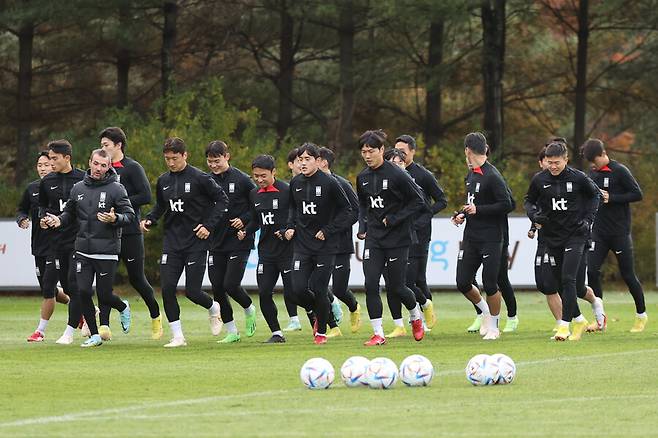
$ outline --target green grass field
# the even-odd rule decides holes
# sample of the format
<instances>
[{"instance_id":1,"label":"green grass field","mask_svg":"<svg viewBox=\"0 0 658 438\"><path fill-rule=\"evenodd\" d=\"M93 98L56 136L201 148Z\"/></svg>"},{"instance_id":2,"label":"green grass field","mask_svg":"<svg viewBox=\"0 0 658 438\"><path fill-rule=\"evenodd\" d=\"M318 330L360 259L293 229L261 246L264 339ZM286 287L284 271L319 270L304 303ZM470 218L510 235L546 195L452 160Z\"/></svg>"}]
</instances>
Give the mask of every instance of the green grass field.
<instances>
[{"instance_id":1,"label":"green grass field","mask_svg":"<svg viewBox=\"0 0 658 438\"><path fill-rule=\"evenodd\" d=\"M189 347L167 351L162 346L170 335L167 327L163 341L149 340L150 321L146 309L135 296L130 297L135 321L130 335L122 335L115 313L113 323L114 340L94 350L53 344L65 325L65 307L58 305L44 344L28 344L25 340L37 323L39 298L0 298L0 436L261 436L265 437L438 436L533 436L655 436L658 426L658 380L654 366L658 361L658 294L647 294L650 321L644 334L629 334L634 315L631 296L619 293L607 293L608 333L585 335L581 342L556 343L549 340L553 324L542 296L537 293L518 293L520 330L491 343L464 332L474 313L461 294L435 294L439 324L420 344L409 338L391 340L384 347L368 348L361 346L371 333L366 319L360 333L351 335L347 321L343 323L344 336L324 346L313 346L309 327L288 337L288 344L262 345L270 333L261 317L256 335L234 345L218 345L208 331L206 312L180 297L183 324ZM320 356L330 360L337 372L345 359L351 355L386 356L398 363L412 353L424 354L434 363L437 373L430 387L409 389L399 382L393 390L347 389L338 378L328 391L309 391L299 381L299 367L308 358ZM508 354L517 363L517 379L509 386L473 387L466 381L463 369L474 354L498 352ZM242 311L236 311L239 327L243 326ZM581 307L591 319L589 305ZM284 324L288 315L279 314Z\"/></svg>"}]
</instances>

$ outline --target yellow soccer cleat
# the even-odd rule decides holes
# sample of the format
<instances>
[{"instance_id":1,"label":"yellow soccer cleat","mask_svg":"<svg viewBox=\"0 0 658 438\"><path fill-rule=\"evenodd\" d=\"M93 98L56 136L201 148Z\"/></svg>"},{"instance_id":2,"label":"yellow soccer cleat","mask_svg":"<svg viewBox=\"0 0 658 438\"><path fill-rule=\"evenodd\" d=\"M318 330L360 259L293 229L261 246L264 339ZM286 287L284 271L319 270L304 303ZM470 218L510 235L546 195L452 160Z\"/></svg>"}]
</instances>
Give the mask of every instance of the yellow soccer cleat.
<instances>
[{"instance_id":1,"label":"yellow soccer cleat","mask_svg":"<svg viewBox=\"0 0 658 438\"><path fill-rule=\"evenodd\" d=\"M630 331L632 333L638 333L644 331L646 324L648 320L648 317L640 317L636 316L634 324Z\"/></svg>"},{"instance_id":2,"label":"yellow soccer cleat","mask_svg":"<svg viewBox=\"0 0 658 438\"><path fill-rule=\"evenodd\" d=\"M351 331L352 333L356 333L358 332L360 328L362 323L361 318L361 309L360 304L357 304L357 308L354 312L350 312L350 319Z\"/></svg>"},{"instance_id":3,"label":"yellow soccer cleat","mask_svg":"<svg viewBox=\"0 0 658 438\"><path fill-rule=\"evenodd\" d=\"M327 338L332 338L342 336L342 333L339 327L336 327L329 329L326 335Z\"/></svg>"},{"instance_id":4,"label":"yellow soccer cleat","mask_svg":"<svg viewBox=\"0 0 658 438\"><path fill-rule=\"evenodd\" d=\"M573 330L571 335L568 339L571 341L579 341L581 338L584 331L585 331L589 324L587 320L583 320L582 322L573 322Z\"/></svg>"},{"instance_id":5,"label":"yellow soccer cleat","mask_svg":"<svg viewBox=\"0 0 658 438\"><path fill-rule=\"evenodd\" d=\"M559 326L557 331L553 337L550 339L553 339L557 341L564 341L570 337L569 326L567 325L563 325L565 326Z\"/></svg>"},{"instance_id":6,"label":"yellow soccer cleat","mask_svg":"<svg viewBox=\"0 0 658 438\"><path fill-rule=\"evenodd\" d=\"M102 325L98 327L98 333L103 341L107 341L111 340L112 336L111 331L109 326L105 325Z\"/></svg>"},{"instance_id":7,"label":"yellow soccer cleat","mask_svg":"<svg viewBox=\"0 0 658 438\"><path fill-rule=\"evenodd\" d=\"M392 338L403 337L407 335L406 327L402 326L396 326L393 331L386 335L386 338Z\"/></svg>"},{"instance_id":8,"label":"yellow soccer cleat","mask_svg":"<svg viewBox=\"0 0 658 438\"><path fill-rule=\"evenodd\" d=\"M433 308L433 304L432 301L428 300L426 304L425 309L423 309L423 313L425 320L425 322L428 328L431 329L435 326L437 319L436 320L436 315Z\"/></svg>"},{"instance_id":9,"label":"yellow soccer cleat","mask_svg":"<svg viewBox=\"0 0 658 438\"><path fill-rule=\"evenodd\" d=\"M161 339L163 335L162 316L160 314L159 316L153 319L152 320L152 330L151 339L156 340L157 340Z\"/></svg>"}]
</instances>

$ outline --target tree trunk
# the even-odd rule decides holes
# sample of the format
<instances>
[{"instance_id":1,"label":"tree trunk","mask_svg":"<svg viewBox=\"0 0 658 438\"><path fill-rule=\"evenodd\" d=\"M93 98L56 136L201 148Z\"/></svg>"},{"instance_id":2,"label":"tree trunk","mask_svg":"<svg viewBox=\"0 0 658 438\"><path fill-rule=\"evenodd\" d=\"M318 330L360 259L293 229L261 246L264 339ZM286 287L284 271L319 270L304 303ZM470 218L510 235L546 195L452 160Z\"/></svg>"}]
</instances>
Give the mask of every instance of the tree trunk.
<instances>
[{"instance_id":1,"label":"tree trunk","mask_svg":"<svg viewBox=\"0 0 658 438\"><path fill-rule=\"evenodd\" d=\"M34 33L34 25L29 22L21 25L18 32L19 54L18 90L17 101L17 139L16 162L14 178L14 182L18 184L22 182L30 170L34 160L30 159L31 139L31 98L33 45Z\"/></svg>"},{"instance_id":2,"label":"tree trunk","mask_svg":"<svg viewBox=\"0 0 658 438\"><path fill-rule=\"evenodd\" d=\"M502 82L504 69L505 39L505 0L483 0L481 10L483 30L483 65L484 109L484 128L491 151L502 155L504 121L503 116L503 86Z\"/></svg>"},{"instance_id":3,"label":"tree trunk","mask_svg":"<svg viewBox=\"0 0 658 438\"><path fill-rule=\"evenodd\" d=\"M277 129L277 143L280 145L286 135L288 130L292 123L292 101L294 66L294 21L287 8L286 0L282 0L280 14L280 48L279 71L277 82L277 87L279 95Z\"/></svg>"},{"instance_id":4,"label":"tree trunk","mask_svg":"<svg viewBox=\"0 0 658 438\"><path fill-rule=\"evenodd\" d=\"M171 87L171 82L173 74L173 51L175 46L177 29L176 24L178 10L178 6L176 0L165 0L163 5L164 23L162 38L161 61L161 94L164 99L169 95ZM162 118L165 119L166 109L166 105L163 101L162 114Z\"/></svg>"},{"instance_id":5,"label":"tree trunk","mask_svg":"<svg viewBox=\"0 0 658 438\"><path fill-rule=\"evenodd\" d=\"M347 149L353 140L353 118L355 99L353 60L355 29L353 4L352 0L346 0L341 6L339 20L339 57L340 79L340 99L341 105L339 117L338 130L336 142L336 150Z\"/></svg>"},{"instance_id":6,"label":"tree trunk","mask_svg":"<svg viewBox=\"0 0 658 438\"><path fill-rule=\"evenodd\" d=\"M122 108L126 106L128 102L128 95L129 73L131 62L131 55L130 50L125 41L121 41L116 60L117 76L117 88L116 103L117 107ZM126 26L130 18L130 9L126 3L122 3L119 8L119 22L122 29Z\"/></svg>"},{"instance_id":7,"label":"tree trunk","mask_svg":"<svg viewBox=\"0 0 658 438\"><path fill-rule=\"evenodd\" d=\"M442 89L441 84L440 69L443 59L443 44L444 22L442 18L434 18L430 24L429 41L429 48L426 83L426 111L424 132L426 148L437 144L442 131L441 114L442 105L441 96Z\"/></svg>"},{"instance_id":8,"label":"tree trunk","mask_svg":"<svg viewBox=\"0 0 658 438\"><path fill-rule=\"evenodd\" d=\"M578 34L577 57L576 87L575 94L574 140L572 144L572 157L577 157L579 148L585 140L586 102L587 91L588 43L589 32L588 11L588 0L580 0L578 12ZM576 165L578 160L574 159Z\"/></svg>"}]
</instances>

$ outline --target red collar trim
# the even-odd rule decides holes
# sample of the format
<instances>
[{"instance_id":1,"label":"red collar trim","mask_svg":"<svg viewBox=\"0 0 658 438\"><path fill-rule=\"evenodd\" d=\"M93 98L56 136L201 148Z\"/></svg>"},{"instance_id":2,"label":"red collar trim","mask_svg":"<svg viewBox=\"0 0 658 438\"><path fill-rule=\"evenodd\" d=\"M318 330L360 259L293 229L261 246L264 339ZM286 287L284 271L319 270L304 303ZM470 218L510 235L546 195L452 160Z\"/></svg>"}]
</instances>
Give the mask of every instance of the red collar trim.
<instances>
[{"instance_id":1,"label":"red collar trim","mask_svg":"<svg viewBox=\"0 0 658 438\"><path fill-rule=\"evenodd\" d=\"M278 192L280 191L273 185L267 186L269 187L259 189L257 193Z\"/></svg>"},{"instance_id":2,"label":"red collar trim","mask_svg":"<svg viewBox=\"0 0 658 438\"><path fill-rule=\"evenodd\" d=\"M477 174L483 175L483 171L482 171L481 167L475 167L471 170L475 173L479 173Z\"/></svg>"},{"instance_id":3,"label":"red collar trim","mask_svg":"<svg viewBox=\"0 0 658 438\"><path fill-rule=\"evenodd\" d=\"M612 172L612 170L608 167L610 166L606 165L597 170L599 171L602 172Z\"/></svg>"},{"instance_id":4,"label":"red collar trim","mask_svg":"<svg viewBox=\"0 0 658 438\"><path fill-rule=\"evenodd\" d=\"M117 161L119 162L113 162L112 165L113 168L122 168L124 167L122 163L120 162L122 161Z\"/></svg>"}]
</instances>

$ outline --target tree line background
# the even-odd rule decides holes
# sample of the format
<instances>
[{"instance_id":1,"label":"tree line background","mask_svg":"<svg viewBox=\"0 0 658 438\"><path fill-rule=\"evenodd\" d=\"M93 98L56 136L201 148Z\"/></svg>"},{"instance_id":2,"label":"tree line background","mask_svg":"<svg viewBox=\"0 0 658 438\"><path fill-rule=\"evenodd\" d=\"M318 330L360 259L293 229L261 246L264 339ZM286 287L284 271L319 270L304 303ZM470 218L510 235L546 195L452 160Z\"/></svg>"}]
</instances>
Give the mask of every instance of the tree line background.
<instances>
[{"instance_id":1,"label":"tree line background","mask_svg":"<svg viewBox=\"0 0 658 438\"><path fill-rule=\"evenodd\" d=\"M658 39L658 1L590 0L99 0L0 0L0 151L5 158L0 164L1 216L11 216L24 185L35 177L34 156L50 139L68 138L74 146L74 162L85 169L89 151L98 145L97 133L105 126L123 126L128 136L127 154L142 162L152 183L165 169L161 156L162 139L175 134L187 140L193 164L205 169L203 149L210 140L223 139L230 144L233 164L247 171L254 155L267 152L277 157L283 175L287 150L306 140L328 146L337 152L336 170L353 179L363 166L355 141L365 129L385 128L391 141L403 132L418 137L418 160L434 171L448 195L450 212L464 201L463 135L476 129L485 132L492 150L492 160L509 181L519 207L531 176L537 169L536 154L550 136L564 136L570 144L572 165L584 168L577 149L589 136L604 139L612 157L629 165L643 188L646 200L633 206L637 269L645 282L655 282L655 250L656 158ZM147 238L149 278L156 278L160 231ZM615 281L614 264L608 264L607 278Z\"/></svg>"}]
</instances>

